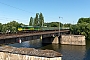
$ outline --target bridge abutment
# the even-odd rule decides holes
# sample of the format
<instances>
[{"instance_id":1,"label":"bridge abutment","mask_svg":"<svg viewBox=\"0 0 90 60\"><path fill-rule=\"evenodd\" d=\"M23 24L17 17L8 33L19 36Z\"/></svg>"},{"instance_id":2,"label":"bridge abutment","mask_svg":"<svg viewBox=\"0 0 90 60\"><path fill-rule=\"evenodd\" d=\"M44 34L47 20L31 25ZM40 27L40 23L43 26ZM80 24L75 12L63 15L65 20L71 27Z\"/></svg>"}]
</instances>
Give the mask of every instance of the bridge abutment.
<instances>
[{"instance_id":1,"label":"bridge abutment","mask_svg":"<svg viewBox=\"0 0 90 60\"><path fill-rule=\"evenodd\" d=\"M62 44L75 45L86 45L85 36L81 35L62 35L59 37L55 36L57 37L47 37L42 39L42 43L54 43L58 44L58 43Z\"/></svg>"},{"instance_id":2,"label":"bridge abutment","mask_svg":"<svg viewBox=\"0 0 90 60\"><path fill-rule=\"evenodd\" d=\"M61 39L60 43L63 44L76 45L86 45L85 40L85 36L81 35L62 35L60 41Z\"/></svg>"},{"instance_id":3,"label":"bridge abutment","mask_svg":"<svg viewBox=\"0 0 90 60\"><path fill-rule=\"evenodd\" d=\"M42 39L42 43L60 43L59 39L56 35L56 37L50 37L44 38Z\"/></svg>"}]
</instances>

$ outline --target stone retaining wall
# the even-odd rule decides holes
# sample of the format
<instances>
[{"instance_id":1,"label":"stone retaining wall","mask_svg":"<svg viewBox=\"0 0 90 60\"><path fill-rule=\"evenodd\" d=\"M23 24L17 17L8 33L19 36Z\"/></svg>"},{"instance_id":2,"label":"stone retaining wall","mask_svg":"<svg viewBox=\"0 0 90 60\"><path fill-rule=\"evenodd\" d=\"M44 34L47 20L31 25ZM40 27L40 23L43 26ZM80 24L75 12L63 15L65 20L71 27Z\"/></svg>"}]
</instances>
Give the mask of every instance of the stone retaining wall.
<instances>
[{"instance_id":1,"label":"stone retaining wall","mask_svg":"<svg viewBox=\"0 0 90 60\"><path fill-rule=\"evenodd\" d=\"M62 34L60 43L62 44L66 44L77 45L86 45L85 40L85 36L81 35L63 35Z\"/></svg>"},{"instance_id":2,"label":"stone retaining wall","mask_svg":"<svg viewBox=\"0 0 90 60\"><path fill-rule=\"evenodd\" d=\"M26 55L14 54L10 53L0 52L0 60L61 60L61 57L57 57L51 58L44 57L32 56Z\"/></svg>"},{"instance_id":3,"label":"stone retaining wall","mask_svg":"<svg viewBox=\"0 0 90 60\"><path fill-rule=\"evenodd\" d=\"M40 50L32 48L19 48L7 46L2 46L4 47L0 47L0 60L62 60L61 57L62 59L62 55L59 53L52 50Z\"/></svg>"}]
</instances>

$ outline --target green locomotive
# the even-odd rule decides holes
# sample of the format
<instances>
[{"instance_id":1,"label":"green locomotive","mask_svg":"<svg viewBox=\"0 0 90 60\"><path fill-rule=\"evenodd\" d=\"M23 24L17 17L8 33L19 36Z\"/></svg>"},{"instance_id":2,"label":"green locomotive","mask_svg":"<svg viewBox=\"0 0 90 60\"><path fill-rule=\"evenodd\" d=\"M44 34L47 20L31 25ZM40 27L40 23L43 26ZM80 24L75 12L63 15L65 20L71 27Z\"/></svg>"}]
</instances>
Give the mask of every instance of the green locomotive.
<instances>
[{"instance_id":1,"label":"green locomotive","mask_svg":"<svg viewBox=\"0 0 90 60\"><path fill-rule=\"evenodd\" d=\"M18 29L18 31L31 31L36 30L40 30L40 27L38 26L19 26Z\"/></svg>"},{"instance_id":2,"label":"green locomotive","mask_svg":"<svg viewBox=\"0 0 90 60\"><path fill-rule=\"evenodd\" d=\"M48 31L59 30L59 28L57 27L46 27L34 26L19 26L18 29L18 31ZM61 30L63 29L61 28L60 28Z\"/></svg>"}]
</instances>

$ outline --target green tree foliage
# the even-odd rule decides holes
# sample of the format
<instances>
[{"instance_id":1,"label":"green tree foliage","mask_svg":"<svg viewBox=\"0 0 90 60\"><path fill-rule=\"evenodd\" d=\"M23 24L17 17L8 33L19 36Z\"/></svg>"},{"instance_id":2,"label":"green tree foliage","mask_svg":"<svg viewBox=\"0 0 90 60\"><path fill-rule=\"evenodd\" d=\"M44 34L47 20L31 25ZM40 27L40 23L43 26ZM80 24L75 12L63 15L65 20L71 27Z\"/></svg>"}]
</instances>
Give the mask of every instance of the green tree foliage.
<instances>
[{"instance_id":1,"label":"green tree foliage","mask_svg":"<svg viewBox=\"0 0 90 60\"><path fill-rule=\"evenodd\" d=\"M31 17L30 16L30 20L29 25L32 26L32 25L35 26L40 26L40 27L44 25L44 18L42 13L38 14L40 13L36 13L36 14L35 18Z\"/></svg>"},{"instance_id":2,"label":"green tree foliage","mask_svg":"<svg viewBox=\"0 0 90 60\"><path fill-rule=\"evenodd\" d=\"M62 25L65 27L70 27L72 25L69 23L65 24Z\"/></svg>"},{"instance_id":3,"label":"green tree foliage","mask_svg":"<svg viewBox=\"0 0 90 60\"><path fill-rule=\"evenodd\" d=\"M44 26L51 27L51 23L44 23Z\"/></svg>"},{"instance_id":4,"label":"green tree foliage","mask_svg":"<svg viewBox=\"0 0 90 60\"><path fill-rule=\"evenodd\" d=\"M17 28L16 27L12 27L12 32L17 32Z\"/></svg>"},{"instance_id":5,"label":"green tree foliage","mask_svg":"<svg viewBox=\"0 0 90 60\"><path fill-rule=\"evenodd\" d=\"M2 29L2 23L0 23L0 33Z\"/></svg>"},{"instance_id":6,"label":"green tree foliage","mask_svg":"<svg viewBox=\"0 0 90 60\"><path fill-rule=\"evenodd\" d=\"M82 22L90 23L90 18L80 18L78 21L78 23L84 23Z\"/></svg>"},{"instance_id":7,"label":"green tree foliage","mask_svg":"<svg viewBox=\"0 0 90 60\"><path fill-rule=\"evenodd\" d=\"M12 32L13 29L11 28L16 27L16 31L17 29L17 28L19 25L19 23L15 21L12 21L8 23L7 24L8 29Z\"/></svg>"},{"instance_id":8,"label":"green tree foliage","mask_svg":"<svg viewBox=\"0 0 90 60\"><path fill-rule=\"evenodd\" d=\"M44 22L44 18L42 13L40 13L39 16L39 26L43 26Z\"/></svg>"},{"instance_id":9,"label":"green tree foliage","mask_svg":"<svg viewBox=\"0 0 90 60\"><path fill-rule=\"evenodd\" d=\"M38 26L39 24L39 18L38 17L39 13L36 13L36 17L34 19L34 26Z\"/></svg>"},{"instance_id":10,"label":"green tree foliage","mask_svg":"<svg viewBox=\"0 0 90 60\"><path fill-rule=\"evenodd\" d=\"M30 19L29 26L33 26L33 17L30 17Z\"/></svg>"},{"instance_id":11,"label":"green tree foliage","mask_svg":"<svg viewBox=\"0 0 90 60\"><path fill-rule=\"evenodd\" d=\"M2 28L2 32L5 33L6 33L6 32L8 28L6 24L3 24Z\"/></svg>"},{"instance_id":12,"label":"green tree foliage","mask_svg":"<svg viewBox=\"0 0 90 60\"><path fill-rule=\"evenodd\" d=\"M74 34L78 34L85 35L86 39L89 39L90 41L90 18L81 18L77 21L79 22L75 25L72 25L70 28L72 33Z\"/></svg>"},{"instance_id":13,"label":"green tree foliage","mask_svg":"<svg viewBox=\"0 0 90 60\"><path fill-rule=\"evenodd\" d=\"M17 21L12 21L10 22L6 23L8 24L3 24L2 27L1 32L6 33L8 31L10 31L12 33L17 32L18 28L18 26L24 25L24 24L16 22Z\"/></svg>"},{"instance_id":14,"label":"green tree foliage","mask_svg":"<svg viewBox=\"0 0 90 60\"><path fill-rule=\"evenodd\" d=\"M59 22L51 22L51 27L59 27Z\"/></svg>"},{"instance_id":15,"label":"green tree foliage","mask_svg":"<svg viewBox=\"0 0 90 60\"><path fill-rule=\"evenodd\" d=\"M59 22L51 22L51 27L59 27L59 23L60 23L60 27L63 27L63 24Z\"/></svg>"},{"instance_id":16,"label":"green tree foliage","mask_svg":"<svg viewBox=\"0 0 90 60\"><path fill-rule=\"evenodd\" d=\"M59 27L59 22L52 22L48 23L43 24L48 27ZM60 27L64 26L62 25L64 24L60 23Z\"/></svg>"}]
</instances>

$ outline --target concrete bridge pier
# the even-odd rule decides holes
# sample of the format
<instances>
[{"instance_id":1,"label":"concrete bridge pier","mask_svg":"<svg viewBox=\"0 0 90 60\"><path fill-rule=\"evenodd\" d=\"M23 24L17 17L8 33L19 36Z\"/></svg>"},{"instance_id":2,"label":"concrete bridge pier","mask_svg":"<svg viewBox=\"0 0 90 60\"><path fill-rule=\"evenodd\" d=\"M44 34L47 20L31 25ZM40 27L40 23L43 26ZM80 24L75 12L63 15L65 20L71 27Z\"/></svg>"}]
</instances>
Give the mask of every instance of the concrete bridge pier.
<instances>
[{"instance_id":1,"label":"concrete bridge pier","mask_svg":"<svg viewBox=\"0 0 90 60\"><path fill-rule=\"evenodd\" d=\"M57 43L55 44L60 43L60 37L56 36L57 37L52 37L42 38L42 43Z\"/></svg>"}]
</instances>

